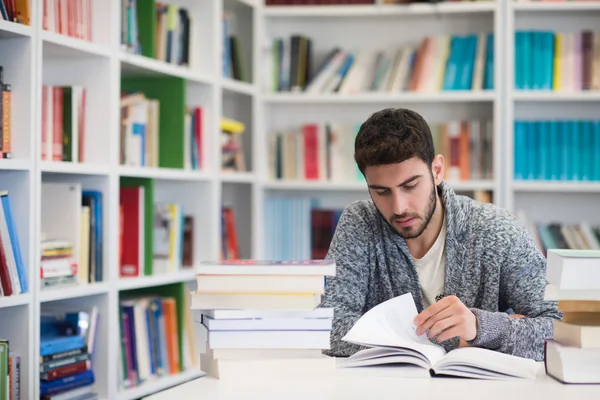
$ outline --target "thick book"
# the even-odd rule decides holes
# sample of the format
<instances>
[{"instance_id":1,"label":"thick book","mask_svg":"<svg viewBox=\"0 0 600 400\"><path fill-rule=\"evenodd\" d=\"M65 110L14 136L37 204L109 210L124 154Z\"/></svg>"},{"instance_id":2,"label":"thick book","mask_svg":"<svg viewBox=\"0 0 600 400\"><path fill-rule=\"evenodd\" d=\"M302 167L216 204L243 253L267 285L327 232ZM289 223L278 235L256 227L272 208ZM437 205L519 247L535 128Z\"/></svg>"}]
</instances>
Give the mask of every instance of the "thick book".
<instances>
[{"instance_id":1,"label":"thick book","mask_svg":"<svg viewBox=\"0 0 600 400\"><path fill-rule=\"evenodd\" d=\"M401 376L403 368L413 377L416 368L421 368L424 376L449 376L480 379L535 379L542 369L540 364L532 360L481 348L469 347L459 348L448 352L441 346L430 341L425 334L417 335L413 320L418 314L411 292L377 305L362 316L343 338L344 341L368 347L352 355L343 362L344 367L391 366L396 365Z\"/></svg>"}]
</instances>

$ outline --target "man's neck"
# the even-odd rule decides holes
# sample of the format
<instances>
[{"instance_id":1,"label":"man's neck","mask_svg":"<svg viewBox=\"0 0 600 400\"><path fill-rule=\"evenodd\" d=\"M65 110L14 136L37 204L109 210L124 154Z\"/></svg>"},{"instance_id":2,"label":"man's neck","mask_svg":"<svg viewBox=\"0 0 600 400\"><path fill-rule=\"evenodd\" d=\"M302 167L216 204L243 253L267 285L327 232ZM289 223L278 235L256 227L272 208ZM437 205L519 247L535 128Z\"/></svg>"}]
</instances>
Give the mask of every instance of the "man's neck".
<instances>
[{"instance_id":1,"label":"man's neck","mask_svg":"<svg viewBox=\"0 0 600 400\"><path fill-rule=\"evenodd\" d=\"M406 240L407 245L413 257L419 259L423 257L432 247L439 235L443 224L445 211L439 195L436 195L436 208L428 226L420 236L414 239Z\"/></svg>"}]
</instances>

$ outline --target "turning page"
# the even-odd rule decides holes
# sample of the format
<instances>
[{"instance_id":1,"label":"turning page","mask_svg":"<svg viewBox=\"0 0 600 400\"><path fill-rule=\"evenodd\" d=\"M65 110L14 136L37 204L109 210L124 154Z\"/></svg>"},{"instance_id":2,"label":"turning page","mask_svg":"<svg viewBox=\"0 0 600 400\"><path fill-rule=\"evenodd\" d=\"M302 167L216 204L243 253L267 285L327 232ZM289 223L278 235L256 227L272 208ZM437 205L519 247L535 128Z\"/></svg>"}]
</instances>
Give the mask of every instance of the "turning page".
<instances>
[{"instance_id":1,"label":"turning page","mask_svg":"<svg viewBox=\"0 0 600 400\"><path fill-rule=\"evenodd\" d=\"M356 344L371 347L409 348L423 354L432 366L445 355L445 349L430 342L425 333L417 336L414 319L418 314L411 292L403 295L393 298L374 307L362 316L341 340Z\"/></svg>"}]
</instances>

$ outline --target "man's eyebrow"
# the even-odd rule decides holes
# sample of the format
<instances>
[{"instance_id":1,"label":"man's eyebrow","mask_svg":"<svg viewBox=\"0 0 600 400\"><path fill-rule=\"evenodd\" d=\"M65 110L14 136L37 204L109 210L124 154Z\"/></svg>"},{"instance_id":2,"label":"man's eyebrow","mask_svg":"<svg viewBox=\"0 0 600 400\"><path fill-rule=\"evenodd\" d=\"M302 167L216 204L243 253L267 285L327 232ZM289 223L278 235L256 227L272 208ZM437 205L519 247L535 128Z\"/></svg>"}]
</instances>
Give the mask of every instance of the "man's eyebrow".
<instances>
[{"instance_id":1,"label":"man's eyebrow","mask_svg":"<svg viewBox=\"0 0 600 400\"><path fill-rule=\"evenodd\" d=\"M422 177L423 176L419 174L411 177L399 184L398 187L404 186L412 182L417 179ZM375 190L382 190L389 189L389 187L378 185L369 185L369 188Z\"/></svg>"}]
</instances>

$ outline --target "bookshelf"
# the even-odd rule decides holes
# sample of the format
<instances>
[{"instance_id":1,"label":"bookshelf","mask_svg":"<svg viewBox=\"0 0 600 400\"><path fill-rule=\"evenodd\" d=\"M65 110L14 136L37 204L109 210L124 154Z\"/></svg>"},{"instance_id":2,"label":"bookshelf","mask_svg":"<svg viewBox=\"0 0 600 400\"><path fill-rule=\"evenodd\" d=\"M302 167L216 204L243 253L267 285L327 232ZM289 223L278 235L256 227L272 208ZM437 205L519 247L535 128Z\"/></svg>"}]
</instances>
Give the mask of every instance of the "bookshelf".
<instances>
[{"instance_id":1,"label":"bookshelf","mask_svg":"<svg viewBox=\"0 0 600 400\"><path fill-rule=\"evenodd\" d=\"M195 288L194 264L202 260L220 258L223 247L223 206L233 210L240 258L262 258L269 255L268 248L282 244L267 227L273 216L308 210L313 203L324 209L339 210L353 200L369 198L361 180L317 181L302 179L273 179L270 169L272 132L297 129L304 124L337 123L352 127L383 107L405 106L419 111L434 125L454 120L479 119L492 121L492 177L455 180L450 183L460 193L490 192L493 202L514 212L524 210L530 220L548 221L550 217L568 221L593 220L600 191L599 182L518 180L513 179L514 120L529 118L595 118L599 92L516 91L514 87L514 32L518 29L548 28L569 31L595 27L600 21L600 2L569 3L501 2L488 1L429 4L316 7L264 6L261 0L168 1L186 8L192 24L187 66L164 61L156 51L157 37L151 33L161 24L155 21L140 36L146 55L137 54L121 29L121 0L92 0L91 41L44 29L43 1L30 1L30 26L0 20L0 59L5 83L11 83L12 159L0 159L0 190L9 191L29 286L28 293L0 298L0 319L13 322L0 327L0 339L6 338L21 357L22 398L39 398L40 386L38 357L40 340L40 313L53 308L97 308L100 314L97 349L103 355L96 359L94 389L102 399L136 399L204 374L194 367L125 389L113 365L120 365L120 331L112 326L120 323L121 300L129 293L161 293L168 289L189 291ZM341 93L307 93L270 90L271 77L265 69L271 38L302 34L311 37L315 68L333 46L355 51L371 47L373 34L380 49L394 49L403 44L417 45L426 35L463 35L488 31L494 33L493 89L432 91ZM52 183L102 195L100 270L92 283L41 289L42 280L36 267L41 257L43 194L44 185ZM177 203L194 220L190 267L130 277L121 277L120 238L120 188L125 181L150 184L152 203ZM84 161L59 161L44 153L52 148L42 135L51 136L44 114L44 87L82 87L86 89L85 140L76 154ZM138 162L122 163L120 96L123 90L142 90L149 100L159 100L158 163L141 166ZM241 145L246 165L243 171L221 171L221 118L232 118L245 124ZM201 108L201 132L197 155L189 156L190 139L184 110ZM224 41L223 16L229 16L229 32L238 36L235 72L226 74L223 53L233 42ZM141 15L152 10L153 1L139 0ZM307 252L306 234L290 238L302 242L295 250ZM285 199L311 199L288 207ZM153 263L143 263L141 270L155 272ZM294 223L309 224L306 214ZM197 157L199 165L190 165L189 157ZM58 206L67 200L58 196Z\"/></svg>"}]
</instances>

